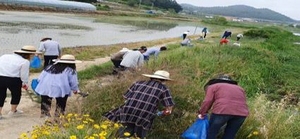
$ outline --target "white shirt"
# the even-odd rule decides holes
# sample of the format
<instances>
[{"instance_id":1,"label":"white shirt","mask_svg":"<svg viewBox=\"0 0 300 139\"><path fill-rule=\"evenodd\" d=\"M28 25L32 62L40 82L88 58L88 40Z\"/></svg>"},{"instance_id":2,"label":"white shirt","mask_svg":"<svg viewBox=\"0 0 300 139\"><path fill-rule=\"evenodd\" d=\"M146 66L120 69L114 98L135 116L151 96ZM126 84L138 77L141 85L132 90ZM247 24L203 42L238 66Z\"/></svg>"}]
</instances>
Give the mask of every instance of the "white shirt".
<instances>
[{"instance_id":1,"label":"white shirt","mask_svg":"<svg viewBox=\"0 0 300 139\"><path fill-rule=\"evenodd\" d=\"M237 38L238 37L242 38L243 36L243 34L237 34Z\"/></svg>"},{"instance_id":2,"label":"white shirt","mask_svg":"<svg viewBox=\"0 0 300 139\"><path fill-rule=\"evenodd\" d=\"M122 63L121 61L120 65L128 68L135 68L143 65L144 61L144 55L139 51L130 51L126 53L123 58Z\"/></svg>"},{"instance_id":3,"label":"white shirt","mask_svg":"<svg viewBox=\"0 0 300 139\"><path fill-rule=\"evenodd\" d=\"M23 84L28 84L29 72L30 63L29 60L25 59L19 55L15 54L5 54L0 57L0 76L11 77L18 77L22 79Z\"/></svg>"},{"instance_id":4,"label":"white shirt","mask_svg":"<svg viewBox=\"0 0 300 139\"><path fill-rule=\"evenodd\" d=\"M148 49L147 50L145 53L143 53L144 56L148 56L153 55L156 57L159 55L160 51L160 47L152 47Z\"/></svg>"},{"instance_id":5,"label":"white shirt","mask_svg":"<svg viewBox=\"0 0 300 139\"><path fill-rule=\"evenodd\" d=\"M185 31L185 32L182 33L184 34L189 34L189 31Z\"/></svg>"},{"instance_id":6,"label":"white shirt","mask_svg":"<svg viewBox=\"0 0 300 139\"><path fill-rule=\"evenodd\" d=\"M59 56L61 53L61 49L59 43L55 41L51 40L47 40L45 41L40 43L39 51L42 52L44 51L45 52L44 55Z\"/></svg>"}]
</instances>

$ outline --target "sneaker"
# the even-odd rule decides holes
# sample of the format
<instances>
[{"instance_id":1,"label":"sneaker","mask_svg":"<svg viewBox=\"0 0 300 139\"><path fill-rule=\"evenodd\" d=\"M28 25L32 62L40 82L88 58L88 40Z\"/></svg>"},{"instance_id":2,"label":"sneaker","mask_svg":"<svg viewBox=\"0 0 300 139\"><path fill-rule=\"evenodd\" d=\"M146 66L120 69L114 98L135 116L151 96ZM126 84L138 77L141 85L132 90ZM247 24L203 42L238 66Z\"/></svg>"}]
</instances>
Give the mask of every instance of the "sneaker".
<instances>
[{"instance_id":1,"label":"sneaker","mask_svg":"<svg viewBox=\"0 0 300 139\"><path fill-rule=\"evenodd\" d=\"M14 112L10 111L8 114L8 116L15 116L23 114L23 111L19 110L17 110Z\"/></svg>"}]
</instances>

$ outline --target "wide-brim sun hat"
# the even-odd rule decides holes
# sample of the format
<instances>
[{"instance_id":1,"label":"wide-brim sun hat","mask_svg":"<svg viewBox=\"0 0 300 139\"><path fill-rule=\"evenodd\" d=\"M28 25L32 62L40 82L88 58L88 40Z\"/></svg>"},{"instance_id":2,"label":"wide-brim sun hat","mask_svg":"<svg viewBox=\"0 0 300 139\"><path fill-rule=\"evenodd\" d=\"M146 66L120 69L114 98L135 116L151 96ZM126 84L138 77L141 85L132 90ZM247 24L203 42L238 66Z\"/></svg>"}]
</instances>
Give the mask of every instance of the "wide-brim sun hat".
<instances>
[{"instance_id":1,"label":"wide-brim sun hat","mask_svg":"<svg viewBox=\"0 0 300 139\"><path fill-rule=\"evenodd\" d=\"M75 56L68 54L64 54L66 55L62 55L59 59L56 59L52 60L56 63L62 63L73 64L80 63L83 61L77 60L76 61Z\"/></svg>"},{"instance_id":2,"label":"wide-brim sun hat","mask_svg":"<svg viewBox=\"0 0 300 139\"><path fill-rule=\"evenodd\" d=\"M153 73L155 74L150 75L152 74L142 74L142 75L147 77L159 79L168 80L173 80L169 78L171 77L170 76L169 72L162 70L157 70L157 71Z\"/></svg>"},{"instance_id":3,"label":"wide-brim sun hat","mask_svg":"<svg viewBox=\"0 0 300 139\"><path fill-rule=\"evenodd\" d=\"M35 46L27 45L23 46L20 50L15 50L14 53L18 53L31 54L39 54L42 52L37 52Z\"/></svg>"}]
</instances>

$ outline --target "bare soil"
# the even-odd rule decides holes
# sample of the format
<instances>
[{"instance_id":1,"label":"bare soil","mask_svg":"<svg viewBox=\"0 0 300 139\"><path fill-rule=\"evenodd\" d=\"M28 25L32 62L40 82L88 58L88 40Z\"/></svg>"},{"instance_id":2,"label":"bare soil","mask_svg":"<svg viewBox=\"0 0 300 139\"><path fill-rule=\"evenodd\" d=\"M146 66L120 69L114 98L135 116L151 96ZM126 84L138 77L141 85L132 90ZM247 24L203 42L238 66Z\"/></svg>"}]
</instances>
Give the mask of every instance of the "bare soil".
<instances>
[{"instance_id":1,"label":"bare soil","mask_svg":"<svg viewBox=\"0 0 300 139\"><path fill-rule=\"evenodd\" d=\"M33 129L32 127L36 125L39 125L44 123L45 119L41 118L40 117L40 104L31 100L27 92L23 90L21 101L18 107L18 109L24 111L24 114L17 116L12 117L8 117L6 114L9 112L10 108L10 102L11 98L9 96L10 96L8 91L8 96L7 98L2 111L3 117L0 121L0 138L3 139L18 139L21 134L25 132L29 132ZM83 61L83 62L76 65L78 71L85 69L93 65L98 65L109 61L111 57L107 57L103 58L99 58L92 61ZM78 99L79 95L73 95L68 99L67 110L68 112L68 106L72 105L75 106L79 104ZM39 76L39 73L35 73L30 75L30 80ZM56 103L53 100L52 103Z\"/></svg>"}]
</instances>

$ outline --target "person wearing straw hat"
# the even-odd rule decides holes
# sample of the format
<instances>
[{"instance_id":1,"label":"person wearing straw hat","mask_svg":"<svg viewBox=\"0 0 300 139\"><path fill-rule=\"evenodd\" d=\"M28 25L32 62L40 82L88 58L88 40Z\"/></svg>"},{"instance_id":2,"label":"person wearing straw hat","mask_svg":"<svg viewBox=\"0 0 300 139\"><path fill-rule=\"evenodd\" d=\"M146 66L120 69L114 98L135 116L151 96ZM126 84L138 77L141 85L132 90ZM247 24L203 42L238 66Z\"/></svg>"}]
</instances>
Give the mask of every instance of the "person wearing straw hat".
<instances>
[{"instance_id":1,"label":"person wearing straw hat","mask_svg":"<svg viewBox=\"0 0 300 139\"><path fill-rule=\"evenodd\" d=\"M125 104L104 114L104 117L114 122L120 122L124 126L118 132L118 136L122 138L125 132L129 132L132 137L135 133L139 138L144 139L146 136L147 131L151 128L153 121L157 115L158 108L159 102L164 106L164 110L163 114L168 115L172 113L172 109L175 104L172 98L170 90L167 87L163 82L171 80L169 76L170 76L169 72L161 70L157 70L154 74L142 74L142 75L150 78L150 80L138 81L133 84L126 92L123 96L126 99Z\"/></svg>"},{"instance_id":2,"label":"person wearing straw hat","mask_svg":"<svg viewBox=\"0 0 300 139\"><path fill-rule=\"evenodd\" d=\"M53 59L57 59L61 54L62 53L61 50L60 44L56 41L52 40L52 38L47 37L42 39L41 38L39 50L40 52L44 52L44 68L51 64L53 64Z\"/></svg>"},{"instance_id":3,"label":"person wearing straw hat","mask_svg":"<svg viewBox=\"0 0 300 139\"><path fill-rule=\"evenodd\" d=\"M57 117L64 114L68 97L72 95L72 94L76 94L79 93L79 85L76 68L76 63L81 63L81 61L75 59L74 55L64 54L66 55L62 55L60 59L57 59L53 60L54 64L47 66L42 72L38 78L38 84L36 87L35 91L39 94L41 95L41 118L46 117L51 117L50 111L52 98L56 98L56 103L55 116Z\"/></svg>"},{"instance_id":4,"label":"person wearing straw hat","mask_svg":"<svg viewBox=\"0 0 300 139\"><path fill-rule=\"evenodd\" d=\"M237 81L232 80L231 76L225 75L219 75L218 77L210 80L205 84L204 88L206 95L199 111L198 117L203 120L205 116L212 107L212 113L210 117L208 130L207 135L207 139L215 139L217 136L221 127L226 124L225 131L223 135L223 139L234 139L237 132L249 114L249 112L246 100L245 90L239 86Z\"/></svg>"},{"instance_id":5,"label":"person wearing straw hat","mask_svg":"<svg viewBox=\"0 0 300 139\"><path fill-rule=\"evenodd\" d=\"M28 83L29 73L30 63L29 59L30 59L32 55L37 54L36 49L34 46L33 46L28 45L24 46L19 50L14 51L14 54L5 54L0 57L0 120L2 117L2 108L4 104L6 97L6 93L7 89L9 89L11 93L11 109L8 114L8 116L12 116L21 114L24 112L22 111L17 109L21 99L21 96L22 88L26 90L28 89Z\"/></svg>"}]
</instances>

